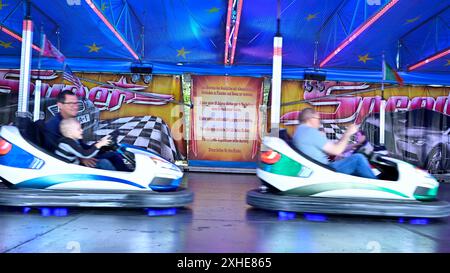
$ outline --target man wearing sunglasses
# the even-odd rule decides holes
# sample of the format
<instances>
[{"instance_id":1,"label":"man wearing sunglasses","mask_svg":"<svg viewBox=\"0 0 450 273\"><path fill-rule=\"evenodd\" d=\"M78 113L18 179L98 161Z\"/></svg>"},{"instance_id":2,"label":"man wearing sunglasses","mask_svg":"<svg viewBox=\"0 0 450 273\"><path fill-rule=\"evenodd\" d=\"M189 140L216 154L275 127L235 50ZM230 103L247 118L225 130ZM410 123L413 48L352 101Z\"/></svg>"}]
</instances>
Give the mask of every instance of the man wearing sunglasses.
<instances>
[{"instance_id":1,"label":"man wearing sunglasses","mask_svg":"<svg viewBox=\"0 0 450 273\"><path fill-rule=\"evenodd\" d=\"M367 159L364 155L357 153L345 158L333 162L329 162L327 154L336 156L344 152L350 139L350 137L358 131L358 128L354 123L349 126L340 140L336 142L330 141L326 138L325 134L319 131L321 123L319 114L313 108L304 108L299 117L300 124L296 130L292 140L294 145L301 151L313 159L321 163L329 165L338 172L367 178L376 179L376 177L372 171L369 163Z\"/></svg>"}]
</instances>

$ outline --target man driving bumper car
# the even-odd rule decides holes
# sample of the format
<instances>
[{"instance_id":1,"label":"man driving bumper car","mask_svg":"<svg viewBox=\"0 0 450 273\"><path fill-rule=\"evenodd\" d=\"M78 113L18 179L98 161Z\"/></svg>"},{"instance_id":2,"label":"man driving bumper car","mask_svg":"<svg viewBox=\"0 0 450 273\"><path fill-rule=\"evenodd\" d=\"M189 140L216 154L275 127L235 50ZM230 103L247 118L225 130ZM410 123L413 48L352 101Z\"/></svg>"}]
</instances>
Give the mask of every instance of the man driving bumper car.
<instances>
[{"instance_id":1,"label":"man driving bumper car","mask_svg":"<svg viewBox=\"0 0 450 273\"><path fill-rule=\"evenodd\" d=\"M60 110L61 111L45 123L46 134L44 148L52 152L56 151L58 144L58 140L62 138L62 135L60 131L60 124L63 119L75 118L78 112L78 101L77 97L73 92L66 90L58 94L57 100L57 104ZM129 169L123 161L122 157L119 153L111 151L103 150L93 158L80 158L81 164L88 167L95 167L99 168L98 164L101 159L106 159L110 161L118 171L129 171ZM88 147L84 142L79 143L87 149Z\"/></svg>"},{"instance_id":2,"label":"man driving bumper car","mask_svg":"<svg viewBox=\"0 0 450 273\"><path fill-rule=\"evenodd\" d=\"M300 125L298 127L293 137L293 144L301 151L312 158L322 163L330 166L338 172L367 178L376 179L376 177L372 171L369 163L366 157L362 154L356 153L333 162L328 162L328 155L337 156L342 154L346 149L352 135L358 132L358 127L353 124L348 127L341 139L337 142L329 141L324 134L319 131L320 125L320 116L313 108L304 108L299 116Z\"/></svg>"}]
</instances>

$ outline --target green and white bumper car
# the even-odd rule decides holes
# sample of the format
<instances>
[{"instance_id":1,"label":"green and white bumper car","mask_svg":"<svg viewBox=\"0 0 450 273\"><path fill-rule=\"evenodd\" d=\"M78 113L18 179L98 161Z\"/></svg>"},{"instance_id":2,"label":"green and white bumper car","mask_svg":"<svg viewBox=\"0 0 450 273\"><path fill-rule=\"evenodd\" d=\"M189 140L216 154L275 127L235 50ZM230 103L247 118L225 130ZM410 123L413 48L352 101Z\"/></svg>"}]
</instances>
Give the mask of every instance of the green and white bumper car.
<instances>
[{"instance_id":1,"label":"green and white bumper car","mask_svg":"<svg viewBox=\"0 0 450 273\"><path fill-rule=\"evenodd\" d=\"M247 193L247 203L253 207L269 210L317 213L392 216L437 218L450 216L450 203L436 200L439 184L435 178L426 172L406 162L378 154L370 153L369 160L379 179L369 179L336 172L330 167L314 160L289 145L283 139L272 137L266 137L263 141L264 146L269 150L261 152L260 160L257 170L257 175L262 182L262 186Z\"/></svg>"}]
</instances>

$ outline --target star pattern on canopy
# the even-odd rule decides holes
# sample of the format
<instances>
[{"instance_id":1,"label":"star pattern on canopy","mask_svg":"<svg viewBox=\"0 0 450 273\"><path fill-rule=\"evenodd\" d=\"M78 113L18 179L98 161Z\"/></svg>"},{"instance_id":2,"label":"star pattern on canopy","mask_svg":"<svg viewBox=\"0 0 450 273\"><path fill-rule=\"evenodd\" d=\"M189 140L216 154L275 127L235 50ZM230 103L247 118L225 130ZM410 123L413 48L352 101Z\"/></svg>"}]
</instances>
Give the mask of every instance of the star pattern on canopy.
<instances>
[{"instance_id":1,"label":"star pattern on canopy","mask_svg":"<svg viewBox=\"0 0 450 273\"><path fill-rule=\"evenodd\" d=\"M185 59L186 58L186 54L189 54L190 52L191 51L186 51L184 47L183 47L179 50L177 50L177 57L181 56L182 57Z\"/></svg>"},{"instance_id":2,"label":"star pattern on canopy","mask_svg":"<svg viewBox=\"0 0 450 273\"><path fill-rule=\"evenodd\" d=\"M108 4L107 6L106 3L102 3L101 6L101 11L103 12L108 8L109 8Z\"/></svg>"},{"instance_id":3,"label":"star pattern on canopy","mask_svg":"<svg viewBox=\"0 0 450 273\"><path fill-rule=\"evenodd\" d=\"M450 59L445 60L448 62L443 66L450 66Z\"/></svg>"},{"instance_id":4,"label":"star pattern on canopy","mask_svg":"<svg viewBox=\"0 0 450 273\"><path fill-rule=\"evenodd\" d=\"M14 48L11 44L13 43L11 42L5 42L0 40L0 46L6 48L4 49L9 48Z\"/></svg>"},{"instance_id":5,"label":"star pattern on canopy","mask_svg":"<svg viewBox=\"0 0 450 273\"><path fill-rule=\"evenodd\" d=\"M8 6L10 5L5 3L4 5L3 0L0 0L0 10L4 9L3 8L3 7Z\"/></svg>"},{"instance_id":6,"label":"star pattern on canopy","mask_svg":"<svg viewBox=\"0 0 450 273\"><path fill-rule=\"evenodd\" d=\"M98 47L95 42L91 45L87 45L85 46L89 48L89 53L94 52L99 52L99 50L103 47Z\"/></svg>"},{"instance_id":7,"label":"star pattern on canopy","mask_svg":"<svg viewBox=\"0 0 450 273\"><path fill-rule=\"evenodd\" d=\"M278 5L276 0L263 1L259 0L231 1L233 9L228 11L229 1L175 1L105 0L81 1L81 6L76 5L74 0L50 1L55 4L48 5L49 0L33 0L31 13L34 21L34 56L38 56L40 28L54 40L58 40L62 52L75 70L129 71L130 62L152 65L157 72L194 70L202 73L225 74L228 68L222 65L228 61L224 55L234 52L233 57L235 69L230 74L242 74L240 70L246 71L245 75L260 75L268 72L272 63L273 47L273 35L275 31ZM420 82L431 81L434 75L439 78L450 70L449 55L439 54L449 48L445 33L447 26L443 19L449 16L448 0L381 1L382 5L370 5L360 0L292 1L282 2L279 10L281 18L280 32L283 36L283 64L290 69L282 77L297 78L299 74L290 73L291 69L311 69L322 64L323 69L364 70L364 76L380 71L382 51L391 63L398 63L398 69L404 73L428 73L433 76L425 78L411 78ZM0 0L0 12L6 20L1 24L0 41L0 61L6 68L19 62L21 44L19 40L23 27L23 8L27 1L17 0ZM234 29L232 38L226 42L227 32L225 24L230 15L229 33ZM431 60L410 71L410 67L427 59ZM59 66L52 61L45 61L49 69ZM238 7L242 11L238 22L237 14ZM95 9L86 4L92 2ZM96 62L103 62L100 68Z\"/></svg>"},{"instance_id":8,"label":"star pattern on canopy","mask_svg":"<svg viewBox=\"0 0 450 273\"><path fill-rule=\"evenodd\" d=\"M220 9L216 7L212 7L214 8L209 9L208 12L209 13L217 13Z\"/></svg>"},{"instance_id":9,"label":"star pattern on canopy","mask_svg":"<svg viewBox=\"0 0 450 273\"><path fill-rule=\"evenodd\" d=\"M358 62L363 62L365 65L368 60L373 60L373 58L370 58L368 53L364 55L358 55Z\"/></svg>"},{"instance_id":10,"label":"star pattern on canopy","mask_svg":"<svg viewBox=\"0 0 450 273\"><path fill-rule=\"evenodd\" d=\"M310 21L314 19L317 19L317 15L320 13L317 13L313 14L308 14L308 16L306 18L307 21Z\"/></svg>"},{"instance_id":11,"label":"star pattern on canopy","mask_svg":"<svg viewBox=\"0 0 450 273\"><path fill-rule=\"evenodd\" d=\"M419 16L406 20L405 24L410 24L418 20L418 18L419 20L421 16L419 14Z\"/></svg>"}]
</instances>

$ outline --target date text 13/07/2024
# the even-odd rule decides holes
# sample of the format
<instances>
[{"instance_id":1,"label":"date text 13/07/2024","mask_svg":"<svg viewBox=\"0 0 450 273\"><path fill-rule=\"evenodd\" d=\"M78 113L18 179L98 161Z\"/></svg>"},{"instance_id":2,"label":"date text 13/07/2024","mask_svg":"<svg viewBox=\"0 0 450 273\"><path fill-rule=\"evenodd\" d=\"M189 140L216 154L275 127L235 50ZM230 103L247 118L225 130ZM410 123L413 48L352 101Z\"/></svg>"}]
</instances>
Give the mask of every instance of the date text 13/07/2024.
<instances>
[{"instance_id":1,"label":"date text 13/07/2024","mask_svg":"<svg viewBox=\"0 0 450 273\"><path fill-rule=\"evenodd\" d=\"M211 267L234 268L270 268L272 264L271 258L249 258L251 257L245 258L220 258L220 261L214 261L211 259L190 259L186 257L183 259L179 259L177 262L177 268L202 268L207 271Z\"/></svg>"}]
</instances>

